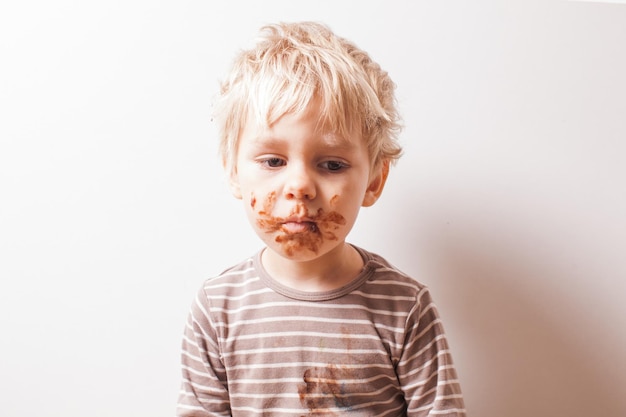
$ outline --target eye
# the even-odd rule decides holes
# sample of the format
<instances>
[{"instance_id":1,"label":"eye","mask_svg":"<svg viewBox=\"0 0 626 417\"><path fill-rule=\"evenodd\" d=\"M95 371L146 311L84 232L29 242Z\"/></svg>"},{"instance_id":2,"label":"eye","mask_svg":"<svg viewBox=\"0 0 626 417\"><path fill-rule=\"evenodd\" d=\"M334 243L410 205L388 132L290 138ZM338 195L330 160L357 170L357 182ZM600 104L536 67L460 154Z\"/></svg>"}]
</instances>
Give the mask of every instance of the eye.
<instances>
[{"instance_id":1,"label":"eye","mask_svg":"<svg viewBox=\"0 0 626 417\"><path fill-rule=\"evenodd\" d=\"M271 158L266 158L261 160L260 163L265 166L271 168L275 168L280 167L285 165L285 161L283 159L276 157L269 157Z\"/></svg>"},{"instance_id":2,"label":"eye","mask_svg":"<svg viewBox=\"0 0 626 417\"><path fill-rule=\"evenodd\" d=\"M329 171L334 172L340 171L345 169L348 168L348 165L340 161L330 160L331 161L326 161L321 164L320 164L323 168Z\"/></svg>"}]
</instances>

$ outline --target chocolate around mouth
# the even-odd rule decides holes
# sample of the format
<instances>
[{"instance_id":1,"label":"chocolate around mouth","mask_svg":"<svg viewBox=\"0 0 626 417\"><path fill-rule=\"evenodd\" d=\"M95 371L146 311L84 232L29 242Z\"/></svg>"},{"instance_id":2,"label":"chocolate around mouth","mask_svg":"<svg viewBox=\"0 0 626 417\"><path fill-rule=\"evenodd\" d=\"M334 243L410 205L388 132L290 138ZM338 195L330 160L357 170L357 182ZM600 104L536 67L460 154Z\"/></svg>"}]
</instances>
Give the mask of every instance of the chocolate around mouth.
<instances>
[{"instance_id":1,"label":"chocolate around mouth","mask_svg":"<svg viewBox=\"0 0 626 417\"><path fill-rule=\"evenodd\" d=\"M320 209L313 220L304 222L287 222L282 218L273 218L269 216L263 218L257 219L257 225L267 233L280 232L274 237L275 242L281 244L284 252L289 256L293 256L296 252L306 249L317 254L324 241L329 240L337 240L338 238L335 232L338 228L346 223L345 217L336 212L325 213Z\"/></svg>"},{"instance_id":2,"label":"chocolate around mouth","mask_svg":"<svg viewBox=\"0 0 626 417\"><path fill-rule=\"evenodd\" d=\"M304 221L300 222L296 221L289 221L282 223L281 228L282 231L288 234L307 233L320 233L319 229L316 223L312 221Z\"/></svg>"},{"instance_id":3,"label":"chocolate around mouth","mask_svg":"<svg viewBox=\"0 0 626 417\"><path fill-rule=\"evenodd\" d=\"M269 215L275 203L275 193L273 192L267 196L262 209L258 212L257 225L264 232L269 234L279 232L275 237L275 242L281 244L286 254L291 257L297 250L306 249L316 253L325 240L337 240L338 236L334 233L341 227L346 224L346 219L339 213L335 211L325 212L321 207L314 214L310 214L306 208L300 205L294 208L288 217L276 217ZM289 221L295 218L306 218L306 221Z\"/></svg>"}]
</instances>

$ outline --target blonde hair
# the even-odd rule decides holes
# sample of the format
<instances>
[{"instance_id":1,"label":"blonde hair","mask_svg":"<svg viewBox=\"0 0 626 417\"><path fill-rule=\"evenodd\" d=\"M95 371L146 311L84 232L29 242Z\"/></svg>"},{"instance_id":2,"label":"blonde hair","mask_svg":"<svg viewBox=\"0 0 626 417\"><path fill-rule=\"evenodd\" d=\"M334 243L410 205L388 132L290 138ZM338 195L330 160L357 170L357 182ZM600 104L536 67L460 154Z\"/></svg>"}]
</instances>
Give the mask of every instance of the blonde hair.
<instances>
[{"instance_id":1,"label":"blonde hair","mask_svg":"<svg viewBox=\"0 0 626 417\"><path fill-rule=\"evenodd\" d=\"M254 120L261 126L269 127L286 113L303 113L314 99L319 99L321 123L338 134L347 137L353 132L359 132L367 144L372 166L385 161L394 162L400 157L402 149L396 138L401 130L394 92L395 85L386 72L363 51L350 42L335 35L327 26L312 22L284 23L266 26L261 29L261 37L253 49L242 51L236 58L228 77L222 83L215 109L214 118L218 126L220 138L220 153L226 170L231 173L235 166L239 138L247 121Z\"/></svg>"}]
</instances>

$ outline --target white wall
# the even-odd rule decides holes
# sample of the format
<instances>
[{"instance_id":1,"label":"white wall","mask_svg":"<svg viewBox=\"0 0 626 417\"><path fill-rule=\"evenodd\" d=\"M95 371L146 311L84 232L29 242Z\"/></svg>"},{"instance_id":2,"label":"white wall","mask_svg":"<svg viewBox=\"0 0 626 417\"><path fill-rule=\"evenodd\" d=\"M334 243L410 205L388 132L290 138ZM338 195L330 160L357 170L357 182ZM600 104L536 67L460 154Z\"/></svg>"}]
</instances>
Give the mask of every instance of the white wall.
<instances>
[{"instance_id":1,"label":"white wall","mask_svg":"<svg viewBox=\"0 0 626 417\"><path fill-rule=\"evenodd\" d=\"M407 149L378 205L363 211L351 241L378 252L432 288L446 325L472 417L624 416L626 376L626 186L626 4L572 2L360 1L124 1L88 2L69 0L16 2L0 6L0 30L0 416L172 416L179 384L178 355L181 331L189 303L202 280L255 251L261 245L249 229L238 203L227 194L216 158L215 134L209 119L211 95L235 51L249 43L262 23L284 20L322 20L369 51L395 78L406 126L403 141Z\"/></svg>"}]
</instances>

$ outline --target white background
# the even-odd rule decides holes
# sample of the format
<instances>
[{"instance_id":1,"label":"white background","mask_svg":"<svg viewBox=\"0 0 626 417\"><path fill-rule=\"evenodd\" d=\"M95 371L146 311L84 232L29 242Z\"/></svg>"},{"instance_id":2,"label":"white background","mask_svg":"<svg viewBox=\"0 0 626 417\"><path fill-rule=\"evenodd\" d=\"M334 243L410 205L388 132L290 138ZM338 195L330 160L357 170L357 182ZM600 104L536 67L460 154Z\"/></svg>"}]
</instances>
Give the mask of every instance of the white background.
<instances>
[{"instance_id":1,"label":"white background","mask_svg":"<svg viewBox=\"0 0 626 417\"><path fill-rule=\"evenodd\" d=\"M211 98L235 51L250 44L261 24L283 20L321 20L371 53L394 78L406 127L402 139L406 153L392 173L381 201L363 212L349 240L380 254L431 287L446 325L471 417L625 416L626 412L626 191L626 4L586 2L354 1L100 1L4 1L0 19L0 415L32 417L66 416L173 416L179 382L178 358L181 333L188 307L201 282L261 247L245 220L241 206L228 194L217 156L214 126L210 122Z\"/></svg>"}]
</instances>

